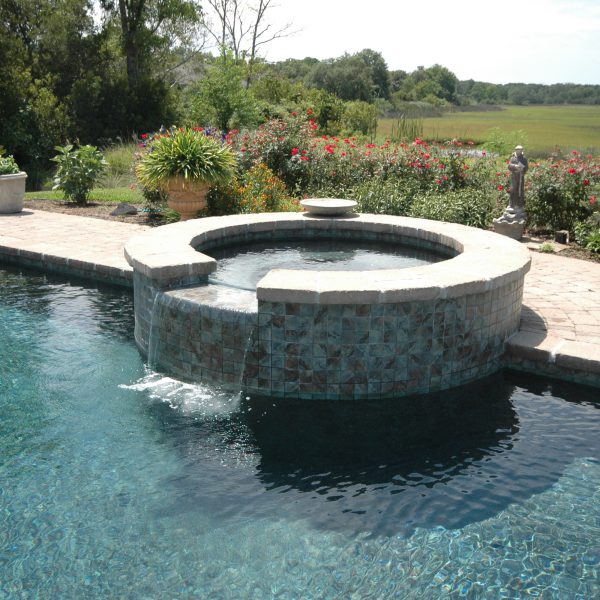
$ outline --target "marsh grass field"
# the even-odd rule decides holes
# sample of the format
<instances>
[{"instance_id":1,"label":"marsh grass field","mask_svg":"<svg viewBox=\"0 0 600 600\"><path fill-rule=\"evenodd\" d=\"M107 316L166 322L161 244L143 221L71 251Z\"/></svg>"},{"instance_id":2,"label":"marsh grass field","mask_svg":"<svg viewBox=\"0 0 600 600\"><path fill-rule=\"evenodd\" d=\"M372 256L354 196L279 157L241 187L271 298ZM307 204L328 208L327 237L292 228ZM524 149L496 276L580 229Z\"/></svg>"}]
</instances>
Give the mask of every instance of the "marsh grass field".
<instances>
[{"instance_id":1,"label":"marsh grass field","mask_svg":"<svg viewBox=\"0 0 600 600\"><path fill-rule=\"evenodd\" d=\"M559 106L518 106L502 107L503 110L475 112L447 112L441 117L422 118L423 138L430 140L446 141L454 138L482 143L489 135L490 130L497 127L505 134L519 130L526 132L526 150L530 156L548 156L556 146L565 152L575 149L583 153L590 153L596 155L600 153L600 106L571 105ZM380 119L377 132L378 137L385 138L391 135L395 119Z\"/></svg>"}]
</instances>

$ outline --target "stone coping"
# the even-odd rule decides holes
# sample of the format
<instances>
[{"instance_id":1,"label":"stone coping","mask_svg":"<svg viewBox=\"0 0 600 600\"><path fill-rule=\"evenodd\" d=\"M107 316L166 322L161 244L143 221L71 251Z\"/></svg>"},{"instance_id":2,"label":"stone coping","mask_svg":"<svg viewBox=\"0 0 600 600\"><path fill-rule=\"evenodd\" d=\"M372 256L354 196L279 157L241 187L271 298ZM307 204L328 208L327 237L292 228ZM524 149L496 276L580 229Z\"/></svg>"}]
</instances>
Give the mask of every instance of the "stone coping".
<instances>
[{"instance_id":1,"label":"stone coping","mask_svg":"<svg viewBox=\"0 0 600 600\"><path fill-rule=\"evenodd\" d=\"M414 218L364 214L351 217L318 217L297 213L268 213L206 218L181 222L148 231L130 240L125 247L125 256L131 266L146 277L164 283L187 277L204 277L216 269L216 260L194 249L221 240L226 243L228 237L273 230L339 230L397 235L401 241L439 245L458 255L445 261L429 265L403 269L378 270L361 272L273 269L257 285L258 300L277 302L289 301L313 304L384 303L450 298L489 291L523 277L529 269L531 260L527 248L515 241L494 233L460 225Z\"/></svg>"}]
</instances>

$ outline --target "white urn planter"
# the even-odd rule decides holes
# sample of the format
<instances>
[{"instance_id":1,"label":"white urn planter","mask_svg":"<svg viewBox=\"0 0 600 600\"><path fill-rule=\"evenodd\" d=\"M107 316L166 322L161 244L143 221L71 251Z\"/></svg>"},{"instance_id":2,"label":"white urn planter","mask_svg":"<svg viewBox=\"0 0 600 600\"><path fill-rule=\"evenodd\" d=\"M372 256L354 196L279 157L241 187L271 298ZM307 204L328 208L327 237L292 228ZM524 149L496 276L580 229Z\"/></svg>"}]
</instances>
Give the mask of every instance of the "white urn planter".
<instances>
[{"instance_id":1,"label":"white urn planter","mask_svg":"<svg viewBox=\"0 0 600 600\"><path fill-rule=\"evenodd\" d=\"M0 175L0 214L18 213L22 211L24 199L27 174L23 171L16 174Z\"/></svg>"}]
</instances>

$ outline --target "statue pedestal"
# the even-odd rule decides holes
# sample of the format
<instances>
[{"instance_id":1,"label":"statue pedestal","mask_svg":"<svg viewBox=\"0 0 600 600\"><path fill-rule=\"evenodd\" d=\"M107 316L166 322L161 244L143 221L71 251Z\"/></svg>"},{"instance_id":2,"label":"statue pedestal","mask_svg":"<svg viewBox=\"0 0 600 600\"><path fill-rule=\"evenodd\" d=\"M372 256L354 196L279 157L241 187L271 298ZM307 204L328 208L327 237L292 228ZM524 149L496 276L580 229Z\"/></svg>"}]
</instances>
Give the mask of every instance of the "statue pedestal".
<instances>
[{"instance_id":1,"label":"statue pedestal","mask_svg":"<svg viewBox=\"0 0 600 600\"><path fill-rule=\"evenodd\" d=\"M493 220L493 228L495 232L509 237L516 240L520 240L522 236L527 215L526 210L516 210L510 207L508 207L502 216Z\"/></svg>"}]
</instances>

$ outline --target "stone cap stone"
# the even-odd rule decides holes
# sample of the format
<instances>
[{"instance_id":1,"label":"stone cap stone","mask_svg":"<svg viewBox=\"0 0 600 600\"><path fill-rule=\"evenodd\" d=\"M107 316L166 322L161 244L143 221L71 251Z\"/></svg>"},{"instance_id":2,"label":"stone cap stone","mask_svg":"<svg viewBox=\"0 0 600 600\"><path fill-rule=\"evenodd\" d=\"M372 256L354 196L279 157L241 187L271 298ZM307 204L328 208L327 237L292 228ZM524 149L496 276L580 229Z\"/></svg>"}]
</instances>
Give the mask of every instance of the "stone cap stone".
<instances>
[{"instance_id":1,"label":"stone cap stone","mask_svg":"<svg viewBox=\"0 0 600 600\"><path fill-rule=\"evenodd\" d=\"M331 304L413 301L450 298L489 291L521 278L529 269L531 260L527 248L513 240L495 233L456 224L405 217L363 214L351 219L328 217L308 219L300 213L262 213L190 220L152 229L132 239L125 247L125 256L130 265L145 276L162 282L187 276L207 275L215 270L217 261L194 249L221 242L226 243L228 238L275 229L302 231L315 230L342 231L398 236L399 240L417 245L419 241L447 248L450 253L457 253L456 257L434 264L404 269L375 270L363 272L273 269L257 285L257 298L262 301Z\"/></svg>"}]
</instances>

